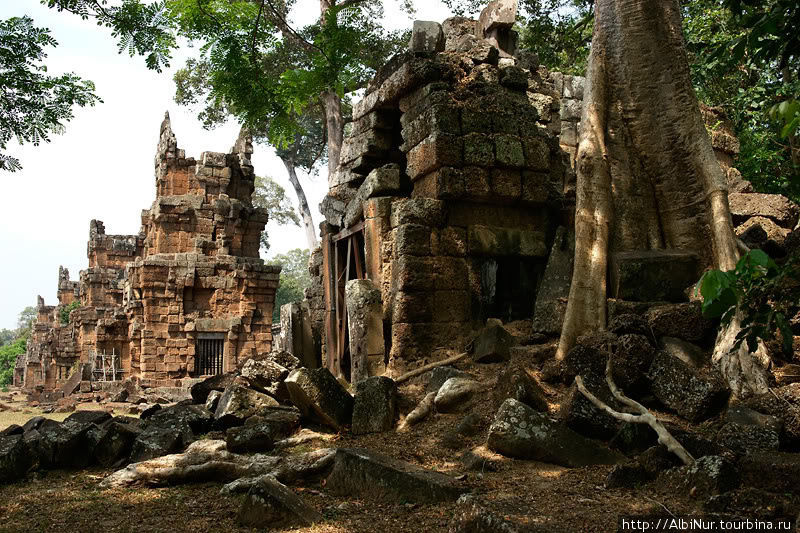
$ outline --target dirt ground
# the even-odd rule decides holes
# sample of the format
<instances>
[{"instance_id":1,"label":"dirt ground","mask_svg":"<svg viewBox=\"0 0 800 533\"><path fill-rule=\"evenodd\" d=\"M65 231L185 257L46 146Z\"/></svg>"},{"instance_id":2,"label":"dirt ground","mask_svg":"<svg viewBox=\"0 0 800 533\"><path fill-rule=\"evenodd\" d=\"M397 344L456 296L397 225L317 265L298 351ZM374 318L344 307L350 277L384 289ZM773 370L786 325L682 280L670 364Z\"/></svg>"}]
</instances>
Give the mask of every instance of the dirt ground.
<instances>
[{"instance_id":1,"label":"dirt ground","mask_svg":"<svg viewBox=\"0 0 800 533\"><path fill-rule=\"evenodd\" d=\"M603 488L609 466L569 469L532 461L518 461L494 454L485 447L486 437L496 406L488 390L457 414L437 414L404 432L395 431L359 437L344 434L330 442L306 444L288 454L326 446L367 448L457 477L467 493L471 492L482 506L517 523L539 526L539 531L564 532L616 532L619 515L666 514L682 515L700 511L699 502L692 502L685 493L653 485L635 490ZM111 471L95 469L75 472L39 472L30 475L27 481L0 487L0 533L11 532L109 533L114 532L228 532L251 531L235 524L240 496L220 496L221 482L158 488L98 489L99 482ZM312 533L333 532L408 532L445 531L458 508L458 503L422 504L374 502L356 497L341 497L330 494L321 479L293 489L326 518L326 523L296 530ZM424 395L425 375L401 387L401 410L406 413ZM481 419L479 432L473 438L447 437L467 413L476 413ZM23 407L20 413L0 412L0 429L38 413L36 409ZM495 365L463 367L489 386L498 370ZM466 470L460 456L469 451L485 459L483 471ZM554 401L560 391L547 388Z\"/></svg>"}]
</instances>

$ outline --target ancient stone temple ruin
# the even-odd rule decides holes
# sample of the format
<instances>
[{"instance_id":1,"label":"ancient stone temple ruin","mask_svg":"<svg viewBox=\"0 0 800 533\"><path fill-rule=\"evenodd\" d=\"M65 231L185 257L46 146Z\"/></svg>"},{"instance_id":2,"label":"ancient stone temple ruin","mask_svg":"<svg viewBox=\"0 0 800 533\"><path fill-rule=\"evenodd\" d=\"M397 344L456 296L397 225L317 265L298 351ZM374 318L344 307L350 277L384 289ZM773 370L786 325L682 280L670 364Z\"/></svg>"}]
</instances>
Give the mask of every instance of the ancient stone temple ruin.
<instances>
[{"instance_id":1,"label":"ancient stone temple ruin","mask_svg":"<svg viewBox=\"0 0 800 533\"><path fill-rule=\"evenodd\" d=\"M80 272L80 282L70 281L67 269L59 270L58 306L45 306L41 297L28 351L17 360L16 384L32 389L71 393L83 382L105 382L137 377L142 386L178 387L195 378L230 371L246 358L272 350L271 320L280 267L266 265L259 257L260 236L268 219L265 209L253 207L254 173L250 160L252 140L243 132L229 154L204 152L197 161L178 149L168 115L162 123L155 161L156 199L150 209L142 211L142 228L138 235L108 235L102 222L91 221L87 251L90 267ZM80 303L67 317L65 310Z\"/></svg>"},{"instance_id":2,"label":"ancient stone temple ruin","mask_svg":"<svg viewBox=\"0 0 800 533\"><path fill-rule=\"evenodd\" d=\"M395 57L373 78L362 100L353 107L352 125L344 141L338 171L331 177L328 196L322 202L321 248L312 255L311 271L316 283L307 293L308 320L321 348L323 364L335 374L354 382L364 376L387 373L396 375L442 356L442 352L467 350L474 333L491 318L506 322L531 320L531 332L557 336L561 329L571 280L574 243L575 163L585 79L547 71L530 52L516 49L515 2L491 3L478 20L455 17L442 23L415 21L409 50ZM688 290L701 276L697 254L672 250L645 250L615 254L610 264L608 296L623 309L639 309L624 302L688 302ZM732 211L739 235L764 233L741 225L772 205L784 206L784 218L764 216L754 223L772 236L785 237L797 217L796 208L780 195L755 195L732 164L739 145L716 110L704 110L716 152L730 182Z\"/></svg>"}]
</instances>

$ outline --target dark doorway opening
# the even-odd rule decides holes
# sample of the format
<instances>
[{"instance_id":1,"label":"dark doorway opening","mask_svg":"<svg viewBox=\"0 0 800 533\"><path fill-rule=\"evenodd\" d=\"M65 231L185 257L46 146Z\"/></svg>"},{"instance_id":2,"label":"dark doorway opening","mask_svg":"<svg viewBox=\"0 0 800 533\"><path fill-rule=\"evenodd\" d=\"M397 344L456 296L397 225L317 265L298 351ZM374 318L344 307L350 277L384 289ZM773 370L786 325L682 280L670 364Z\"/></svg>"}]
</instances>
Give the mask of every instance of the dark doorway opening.
<instances>
[{"instance_id":1,"label":"dark doorway opening","mask_svg":"<svg viewBox=\"0 0 800 533\"><path fill-rule=\"evenodd\" d=\"M477 318L482 322L489 318L499 318L505 323L518 320L524 320L532 318L535 304L536 292L542 277L545 265L544 261L537 258L501 257L481 260L479 269L481 285L481 292L478 303Z\"/></svg>"}]
</instances>

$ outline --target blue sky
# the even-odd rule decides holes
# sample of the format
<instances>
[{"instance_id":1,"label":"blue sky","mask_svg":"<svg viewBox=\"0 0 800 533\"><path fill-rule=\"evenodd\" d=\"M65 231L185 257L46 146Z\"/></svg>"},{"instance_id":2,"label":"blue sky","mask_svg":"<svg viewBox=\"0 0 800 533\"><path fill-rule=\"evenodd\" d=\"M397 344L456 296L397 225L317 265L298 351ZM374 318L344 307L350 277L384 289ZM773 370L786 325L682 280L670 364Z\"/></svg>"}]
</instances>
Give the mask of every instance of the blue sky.
<instances>
[{"instance_id":1,"label":"blue sky","mask_svg":"<svg viewBox=\"0 0 800 533\"><path fill-rule=\"evenodd\" d=\"M192 53L192 49L180 50L169 69L160 74L147 70L142 58L120 55L108 31L71 14L56 12L41 5L37 0L0 0L0 19L29 15L39 27L48 27L60 46L49 50L46 64L51 74L73 72L96 83L96 93L105 101L93 108L75 110L75 119L67 125L66 132L37 147L10 145L7 153L20 159L24 169L13 174L0 173L3 206L0 210L0 328L15 328L17 315L24 307L35 304L37 295L42 295L48 305L56 305L56 287L59 265L67 266L74 281L87 266L86 249L90 219L102 219L109 234L134 234L139 232L141 211L150 207L155 195L153 161L163 112L169 110L179 147L195 158L206 150L227 152L238 134L238 125L232 123L212 131L203 131L192 110L175 105L172 75ZM253 158L257 174L270 176L283 184L294 201L282 164L268 147L257 146ZM268 225L272 255L306 245L301 228ZM301 176L317 224L321 218L316 208L327 190L325 170L317 177ZM439 0L418 0L416 19L443 21L450 13ZM412 20L390 5L386 14L387 25L397 28L410 27ZM318 0L300 0L294 12L313 14L318 8Z\"/></svg>"}]
</instances>

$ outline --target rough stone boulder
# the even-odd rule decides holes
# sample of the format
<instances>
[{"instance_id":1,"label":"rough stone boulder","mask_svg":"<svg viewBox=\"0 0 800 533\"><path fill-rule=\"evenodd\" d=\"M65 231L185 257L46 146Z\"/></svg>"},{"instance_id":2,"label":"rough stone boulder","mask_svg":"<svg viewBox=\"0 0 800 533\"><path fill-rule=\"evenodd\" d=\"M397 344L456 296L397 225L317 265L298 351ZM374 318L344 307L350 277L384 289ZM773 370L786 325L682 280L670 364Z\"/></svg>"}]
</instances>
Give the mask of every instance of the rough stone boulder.
<instances>
[{"instance_id":1,"label":"rough stone boulder","mask_svg":"<svg viewBox=\"0 0 800 533\"><path fill-rule=\"evenodd\" d=\"M749 454L741 458L738 464L743 486L754 487L776 493L800 494L800 454L770 451Z\"/></svg>"},{"instance_id":2,"label":"rough stone boulder","mask_svg":"<svg viewBox=\"0 0 800 533\"><path fill-rule=\"evenodd\" d=\"M16 424L12 424L0 432L0 438L8 436L16 435L20 435L24 434L24 429L20 426Z\"/></svg>"},{"instance_id":3,"label":"rough stone boulder","mask_svg":"<svg viewBox=\"0 0 800 533\"><path fill-rule=\"evenodd\" d=\"M351 496L360 496L385 502L393 502L430 503L456 500L464 491L452 477L364 449L338 449L335 456L333 468L326 480L326 486L333 494Z\"/></svg>"},{"instance_id":4,"label":"rough stone boulder","mask_svg":"<svg viewBox=\"0 0 800 533\"><path fill-rule=\"evenodd\" d=\"M3 437L0 437L0 484L16 481L22 478L34 464L34 458L29 448L22 435L17 434Z\"/></svg>"},{"instance_id":5,"label":"rough stone boulder","mask_svg":"<svg viewBox=\"0 0 800 533\"><path fill-rule=\"evenodd\" d=\"M172 421L165 420L162 424L149 426L140 434L136 438L131 448L130 461L139 462L179 452L195 440L194 434L187 422L178 420Z\"/></svg>"},{"instance_id":6,"label":"rough stone boulder","mask_svg":"<svg viewBox=\"0 0 800 533\"><path fill-rule=\"evenodd\" d=\"M89 423L99 425L111 419L112 415L106 411L94 410L81 410L74 413L67 417L64 422L70 422L70 421L82 423Z\"/></svg>"},{"instance_id":7,"label":"rough stone boulder","mask_svg":"<svg viewBox=\"0 0 800 533\"><path fill-rule=\"evenodd\" d=\"M731 193L729 197L731 214L735 225L741 224L750 218L760 216L774 220L780 227L791 228L797 223L798 213L798 207L784 196L773 194L749 193Z\"/></svg>"},{"instance_id":8,"label":"rough stone boulder","mask_svg":"<svg viewBox=\"0 0 800 533\"><path fill-rule=\"evenodd\" d=\"M726 414L726 422L718 431L716 440L721 445L738 454L746 454L758 451L777 451L780 445L780 436L783 424L781 420L776 417L762 414L743 406L729 408Z\"/></svg>"},{"instance_id":9,"label":"rough stone boulder","mask_svg":"<svg viewBox=\"0 0 800 533\"><path fill-rule=\"evenodd\" d=\"M482 385L478 382L474 380L465 378L454 377L447 380L438 391L433 402L437 411L443 413L456 412L464 408L475 393L482 389Z\"/></svg>"},{"instance_id":10,"label":"rough stone boulder","mask_svg":"<svg viewBox=\"0 0 800 533\"><path fill-rule=\"evenodd\" d=\"M670 474L683 477L683 482L688 489L703 495L721 494L737 488L739 484L739 475L735 465L728 459L722 456L706 456L698 458L693 465L681 467Z\"/></svg>"},{"instance_id":11,"label":"rough stone boulder","mask_svg":"<svg viewBox=\"0 0 800 533\"><path fill-rule=\"evenodd\" d=\"M226 441L229 452L244 453L266 451L271 450L275 441L288 437L299 427L300 415L298 409L283 407L274 407L248 419L243 426L230 428L226 433Z\"/></svg>"},{"instance_id":12,"label":"rough stone boulder","mask_svg":"<svg viewBox=\"0 0 800 533\"><path fill-rule=\"evenodd\" d=\"M653 335L657 337L674 337L692 342L701 341L713 332L713 323L702 316L701 306L699 302L688 302L690 303L670 304L660 305L652 307L648 310L646 315L648 323Z\"/></svg>"},{"instance_id":13,"label":"rough stone boulder","mask_svg":"<svg viewBox=\"0 0 800 533\"><path fill-rule=\"evenodd\" d=\"M161 409L148 419L148 426L169 427L177 423L188 425L194 434L199 435L205 433L210 429L213 418L213 414L203 406L197 405L180 405L180 404Z\"/></svg>"},{"instance_id":14,"label":"rough stone boulder","mask_svg":"<svg viewBox=\"0 0 800 533\"><path fill-rule=\"evenodd\" d=\"M235 378L237 377L235 373L229 373L212 376L193 385L190 390L191 396L195 403L200 404L205 404L210 393L215 390L222 392L233 383Z\"/></svg>"},{"instance_id":15,"label":"rough stone boulder","mask_svg":"<svg viewBox=\"0 0 800 533\"><path fill-rule=\"evenodd\" d=\"M41 435L38 443L39 461L41 466L45 468L83 468L89 465L92 461L93 450L88 435L91 429L98 427L93 424L76 421L66 421L60 424L50 425L51 424L42 425L38 431Z\"/></svg>"},{"instance_id":16,"label":"rough stone boulder","mask_svg":"<svg viewBox=\"0 0 800 533\"><path fill-rule=\"evenodd\" d=\"M612 377L615 384L628 394L635 397L641 392L647 389L648 385L647 373L656 352L647 336L639 334L624 334L619 336L616 347L611 357L612 361Z\"/></svg>"},{"instance_id":17,"label":"rough stone boulder","mask_svg":"<svg viewBox=\"0 0 800 533\"><path fill-rule=\"evenodd\" d=\"M246 361L241 371L241 377L247 381L251 388L270 395L277 398L282 394L280 390L284 379L288 376L289 370L270 359L258 360L251 359Z\"/></svg>"},{"instance_id":18,"label":"rough stone boulder","mask_svg":"<svg viewBox=\"0 0 800 533\"><path fill-rule=\"evenodd\" d=\"M214 415L216 426L225 428L242 424L249 417L260 414L270 407L276 407L280 404L269 395L250 389L235 382L226 389L219 401Z\"/></svg>"},{"instance_id":19,"label":"rough stone boulder","mask_svg":"<svg viewBox=\"0 0 800 533\"><path fill-rule=\"evenodd\" d=\"M525 404L538 411L547 412L549 408L545 393L541 386L525 365L520 363L514 363L509 365L500 372L493 395L496 409L508 398L512 398Z\"/></svg>"},{"instance_id":20,"label":"rough stone boulder","mask_svg":"<svg viewBox=\"0 0 800 533\"><path fill-rule=\"evenodd\" d=\"M438 22L422 21L416 20L413 24L412 34L409 46L410 50L416 53L434 53L444 51L445 47L445 36L443 32L442 27Z\"/></svg>"},{"instance_id":21,"label":"rough stone boulder","mask_svg":"<svg viewBox=\"0 0 800 533\"><path fill-rule=\"evenodd\" d=\"M609 263L609 296L618 299L643 302L652 301L660 301L679 302L686 301L686 290L698 281L700 273L699 260L697 254L676 250L647 250L641 251L619 252L612 254Z\"/></svg>"},{"instance_id":22,"label":"rough stone boulder","mask_svg":"<svg viewBox=\"0 0 800 533\"><path fill-rule=\"evenodd\" d=\"M532 459L572 467L579 467L594 464L613 464L620 461L623 457L599 444L584 437L537 411L514 399L507 399L501 406L489 431L488 446L491 450L506 456L521 459Z\"/></svg>"},{"instance_id":23,"label":"rough stone boulder","mask_svg":"<svg viewBox=\"0 0 800 533\"><path fill-rule=\"evenodd\" d=\"M257 483L254 483L241 503L237 520L243 526L261 529L284 529L299 526L307 526L324 521L323 517L312 507L307 504L291 490L270 475L259 476Z\"/></svg>"},{"instance_id":24,"label":"rough stone boulder","mask_svg":"<svg viewBox=\"0 0 800 533\"><path fill-rule=\"evenodd\" d=\"M621 422L604 411L598 408L579 391L576 384L572 384L562 402L559 412L559 417L567 427L586 437L607 440L612 438L620 429ZM604 377L588 373L582 376L584 384L589 391L616 410L621 410L620 405L613 397Z\"/></svg>"},{"instance_id":25,"label":"rough stone boulder","mask_svg":"<svg viewBox=\"0 0 800 533\"><path fill-rule=\"evenodd\" d=\"M506 361L510 360L510 349L516 342L515 338L501 325L495 324L485 327L473 340L473 360L480 363L490 363Z\"/></svg>"},{"instance_id":26,"label":"rough stone boulder","mask_svg":"<svg viewBox=\"0 0 800 533\"><path fill-rule=\"evenodd\" d=\"M536 526L529 524L522 524L513 522L485 508L476 502L474 497L467 495L460 497L455 512L448 525L447 533L560 533L564 531L549 524L542 526Z\"/></svg>"},{"instance_id":27,"label":"rough stone boulder","mask_svg":"<svg viewBox=\"0 0 800 533\"><path fill-rule=\"evenodd\" d=\"M790 232L790 229L782 228L772 220L764 217L752 217L735 229L736 234L749 248L758 248L763 250L771 256L781 256L786 253L785 246L786 239Z\"/></svg>"},{"instance_id":28,"label":"rough stone boulder","mask_svg":"<svg viewBox=\"0 0 800 533\"><path fill-rule=\"evenodd\" d=\"M351 423L353 407L353 398L336 379L327 368L314 369L298 368L290 373L285 381L293 404L298 408L303 416L309 418L340 431Z\"/></svg>"},{"instance_id":29,"label":"rough stone boulder","mask_svg":"<svg viewBox=\"0 0 800 533\"><path fill-rule=\"evenodd\" d=\"M710 362L711 358L709 353L696 345L678 338L670 337L663 337L658 341L661 349L693 368L701 368Z\"/></svg>"},{"instance_id":30,"label":"rough stone boulder","mask_svg":"<svg viewBox=\"0 0 800 533\"><path fill-rule=\"evenodd\" d=\"M781 387L769 393L751 398L747 400L746 405L751 408L759 412L774 416L781 421L782 429L780 437L782 447L791 450L795 450L800 449L800 405L790 402L791 395L787 394L788 387Z\"/></svg>"},{"instance_id":31,"label":"rough stone boulder","mask_svg":"<svg viewBox=\"0 0 800 533\"><path fill-rule=\"evenodd\" d=\"M467 373L454 368L450 366L442 366L433 369L430 373L428 383L426 387L426 393L436 392L440 389L444 382L453 377L457 377L471 379L473 376Z\"/></svg>"},{"instance_id":32,"label":"rough stone boulder","mask_svg":"<svg viewBox=\"0 0 800 533\"><path fill-rule=\"evenodd\" d=\"M704 420L717 413L723 407L729 396L729 390L715 368L694 369L681 360L664 351L659 351L654 358L649 374L652 381L651 392L664 405L689 421L696 422Z\"/></svg>"},{"instance_id":33,"label":"rough stone boulder","mask_svg":"<svg viewBox=\"0 0 800 533\"><path fill-rule=\"evenodd\" d=\"M211 412L215 412L219 402L219 400L222 396L222 392L216 390L212 390L209 394L207 399L205 403L205 408Z\"/></svg>"},{"instance_id":34,"label":"rough stone boulder","mask_svg":"<svg viewBox=\"0 0 800 533\"><path fill-rule=\"evenodd\" d=\"M137 437L142 433L141 429L131 424L127 424L115 421L111 421L103 429L97 443L94 448L94 455L98 464L105 467L110 467L126 461L130 455L134 443Z\"/></svg>"},{"instance_id":35,"label":"rough stone boulder","mask_svg":"<svg viewBox=\"0 0 800 533\"><path fill-rule=\"evenodd\" d=\"M352 423L352 432L356 435L381 432L390 430L393 426L397 408L397 389L393 380L387 377L376 376L368 378L357 383L353 406Z\"/></svg>"},{"instance_id":36,"label":"rough stone boulder","mask_svg":"<svg viewBox=\"0 0 800 533\"><path fill-rule=\"evenodd\" d=\"M607 327L608 331L617 335L635 334L648 336L650 334L649 327L646 318L639 314L627 313L622 313L610 319Z\"/></svg>"}]
</instances>

